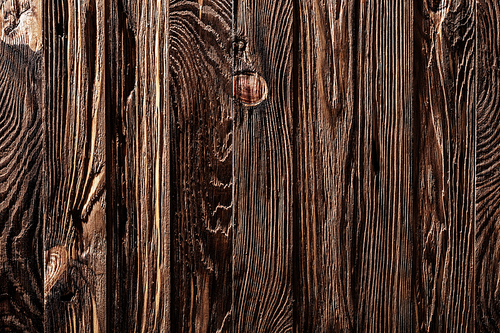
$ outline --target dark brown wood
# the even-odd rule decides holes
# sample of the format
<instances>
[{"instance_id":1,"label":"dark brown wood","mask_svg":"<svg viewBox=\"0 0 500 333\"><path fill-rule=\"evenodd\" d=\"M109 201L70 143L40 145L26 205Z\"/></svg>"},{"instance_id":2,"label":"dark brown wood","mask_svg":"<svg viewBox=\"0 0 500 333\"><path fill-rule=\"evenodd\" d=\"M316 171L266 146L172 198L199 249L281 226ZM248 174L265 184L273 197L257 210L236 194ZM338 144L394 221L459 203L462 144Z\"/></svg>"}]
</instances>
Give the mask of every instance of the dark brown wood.
<instances>
[{"instance_id":1,"label":"dark brown wood","mask_svg":"<svg viewBox=\"0 0 500 333\"><path fill-rule=\"evenodd\" d=\"M106 264L107 248L106 221L106 143L105 126L106 82L103 64L106 60L104 44L105 38L103 0L75 1L64 2L55 0L44 2L45 74L45 82L43 99L44 103L44 123L46 130L45 146L47 163L44 178L47 200L45 205L43 239L45 255L45 287L44 314L45 332L106 332L107 314Z\"/></svg>"},{"instance_id":2,"label":"dark brown wood","mask_svg":"<svg viewBox=\"0 0 500 333\"><path fill-rule=\"evenodd\" d=\"M413 3L406 1L374 2L338 1L297 1L298 58L297 67L298 85L296 129L296 188L295 219L298 226L295 238L297 276L295 286L297 300L296 311L296 330L302 332L406 332L413 330L414 307L411 302L412 292L412 186L413 182L412 165L413 101L412 97L413 51L412 35Z\"/></svg>"},{"instance_id":3,"label":"dark brown wood","mask_svg":"<svg viewBox=\"0 0 500 333\"><path fill-rule=\"evenodd\" d=\"M293 4L291 0L277 1L254 1L240 0L235 3L234 33L235 41L234 85L243 89L235 89L234 128L234 163L233 167L234 195L233 292L233 332L291 332L293 327L292 262L292 236L293 226L292 207L293 191L292 128L293 124L292 79ZM241 75L255 73L252 80L246 79L244 84L240 83ZM258 93L263 89L256 84L267 86L268 94ZM250 93L241 95L241 91Z\"/></svg>"},{"instance_id":4,"label":"dark brown wood","mask_svg":"<svg viewBox=\"0 0 500 333\"><path fill-rule=\"evenodd\" d=\"M108 262L111 277L107 282L113 296L108 300L110 308L110 332L170 332L170 294L171 284L170 255L171 201L170 163L171 159L170 143L171 119L169 114L168 79L168 4L163 1L112 1L107 3L109 12L108 33L111 37L107 42L111 61L107 69L110 79L110 109L113 113L108 118L109 130L112 134L108 149L109 156L115 163L109 177L112 192L108 202L113 208L107 214L112 217L109 228L112 235L110 250L113 256Z\"/></svg>"},{"instance_id":5,"label":"dark brown wood","mask_svg":"<svg viewBox=\"0 0 500 333\"><path fill-rule=\"evenodd\" d=\"M40 106L42 56L40 52L35 52L25 45L13 45L5 43L3 37L0 43L0 332L43 332L43 246L41 237L43 222L43 176L44 172L42 111Z\"/></svg>"},{"instance_id":6,"label":"dark brown wood","mask_svg":"<svg viewBox=\"0 0 500 333\"><path fill-rule=\"evenodd\" d=\"M500 75L498 67L499 58L500 26L500 5L499 1L481 0L477 2L476 55L477 72L476 77L477 128L476 141L476 210L474 280L475 332L500 332L500 304L499 285L500 263L500 240L499 236L500 214L500 167L499 143L500 137L498 133L500 126L499 111Z\"/></svg>"},{"instance_id":7,"label":"dark brown wood","mask_svg":"<svg viewBox=\"0 0 500 333\"><path fill-rule=\"evenodd\" d=\"M169 68L170 102L169 114L173 123L170 145L172 152L172 212L173 216L172 229L172 332L227 332L231 326L232 282L232 188L233 184L232 169L233 147L232 94L232 24L232 1L224 0L182 1L170 0Z\"/></svg>"},{"instance_id":8,"label":"dark brown wood","mask_svg":"<svg viewBox=\"0 0 500 333\"><path fill-rule=\"evenodd\" d=\"M238 0L0 0L0 140L0 331L13 332L492 332L500 331L498 223L497 89L500 4L493 0L406 1L302 0L260 1Z\"/></svg>"},{"instance_id":9,"label":"dark brown wood","mask_svg":"<svg viewBox=\"0 0 500 333\"><path fill-rule=\"evenodd\" d=\"M474 207L475 93L475 2L468 0L443 2L416 1L415 22L415 137L414 159L416 176L414 187L415 194L414 255L415 261L414 265L415 277L414 281L415 303L418 311L417 330L428 332L473 332L473 291Z\"/></svg>"}]
</instances>

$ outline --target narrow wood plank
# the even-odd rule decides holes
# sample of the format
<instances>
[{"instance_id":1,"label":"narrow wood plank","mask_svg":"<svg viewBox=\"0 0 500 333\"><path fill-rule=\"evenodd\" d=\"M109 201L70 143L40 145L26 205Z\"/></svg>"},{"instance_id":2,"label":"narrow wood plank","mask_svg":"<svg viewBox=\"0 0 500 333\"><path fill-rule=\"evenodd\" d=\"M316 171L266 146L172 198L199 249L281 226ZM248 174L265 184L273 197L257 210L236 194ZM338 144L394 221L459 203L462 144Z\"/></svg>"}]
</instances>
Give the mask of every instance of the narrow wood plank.
<instances>
[{"instance_id":1,"label":"narrow wood plank","mask_svg":"<svg viewBox=\"0 0 500 333\"><path fill-rule=\"evenodd\" d=\"M110 110L108 129L110 136L108 154L111 166L109 177L110 198L109 203L113 206L109 210L111 240L110 253L114 256L107 262L110 275L108 286L111 295L109 301L111 331L128 332L170 332L170 293L171 287L170 252L171 198L171 153L170 148L171 118L169 114L168 79L168 3L164 1L142 1L113 1L107 3L109 12L108 31L109 72Z\"/></svg>"},{"instance_id":2,"label":"narrow wood plank","mask_svg":"<svg viewBox=\"0 0 500 333\"><path fill-rule=\"evenodd\" d=\"M232 127L232 0L170 0L169 71L170 99L169 113L174 124L171 137L172 157L173 196L172 211L174 215L172 226L172 280L175 286L172 290L172 332L228 332L231 323L232 281L232 151L233 140Z\"/></svg>"},{"instance_id":3,"label":"narrow wood plank","mask_svg":"<svg viewBox=\"0 0 500 333\"><path fill-rule=\"evenodd\" d=\"M233 176L235 184L234 193L233 294L233 332L291 332L293 328L292 283L292 184L293 180L292 135L292 95L293 82L292 78L293 4L291 0L277 1L256 1L240 0L235 3L235 56L233 90L235 99L234 118L234 155Z\"/></svg>"},{"instance_id":4,"label":"narrow wood plank","mask_svg":"<svg viewBox=\"0 0 500 333\"><path fill-rule=\"evenodd\" d=\"M499 287L500 261L500 240L499 236L500 218L500 138L498 134L500 127L499 111L500 105L499 97L500 91L500 73L498 67L500 52L500 2L492 0L481 0L477 2L476 43L476 62L477 66L476 85L477 130L476 153L476 214L474 280L475 292L475 332L500 332L500 302Z\"/></svg>"},{"instance_id":5,"label":"narrow wood plank","mask_svg":"<svg viewBox=\"0 0 500 333\"><path fill-rule=\"evenodd\" d=\"M427 332L470 332L473 328L473 287L474 207L474 170L475 110L474 101L475 3L470 0L459 0L446 2L426 1L416 1L415 30L415 159L416 184L414 240L415 250L415 304L418 310L417 329Z\"/></svg>"},{"instance_id":6,"label":"narrow wood plank","mask_svg":"<svg viewBox=\"0 0 500 333\"><path fill-rule=\"evenodd\" d=\"M104 46L105 37L104 26L104 0L44 1L44 33L45 77L44 98L44 123L47 133L45 143L47 158L45 181L47 185L47 201L44 209L45 293L45 332L106 332L106 268L107 246L106 232L105 149L105 104L106 100L104 66L106 60Z\"/></svg>"},{"instance_id":7,"label":"narrow wood plank","mask_svg":"<svg viewBox=\"0 0 500 333\"><path fill-rule=\"evenodd\" d=\"M43 152L44 135L41 103L42 64L43 58L39 43L41 39L40 15L38 2L4 1L0 6L0 54L0 332L43 332L43 246L42 237L43 225L44 161Z\"/></svg>"},{"instance_id":8,"label":"narrow wood plank","mask_svg":"<svg viewBox=\"0 0 500 333\"><path fill-rule=\"evenodd\" d=\"M362 225L362 208L358 192L362 191L359 181L359 155L372 154L371 141L361 142L358 132L361 125L357 112L356 45L357 36L354 29L358 26L355 15L358 9L354 1L315 1L303 0L297 2L295 22L297 32L298 44L296 67L297 82L297 112L295 116L295 187L296 191L294 217L296 225L294 246L295 256L294 284L296 301L295 308L295 332L353 332L356 327L356 276L355 272L357 236Z\"/></svg>"}]
</instances>

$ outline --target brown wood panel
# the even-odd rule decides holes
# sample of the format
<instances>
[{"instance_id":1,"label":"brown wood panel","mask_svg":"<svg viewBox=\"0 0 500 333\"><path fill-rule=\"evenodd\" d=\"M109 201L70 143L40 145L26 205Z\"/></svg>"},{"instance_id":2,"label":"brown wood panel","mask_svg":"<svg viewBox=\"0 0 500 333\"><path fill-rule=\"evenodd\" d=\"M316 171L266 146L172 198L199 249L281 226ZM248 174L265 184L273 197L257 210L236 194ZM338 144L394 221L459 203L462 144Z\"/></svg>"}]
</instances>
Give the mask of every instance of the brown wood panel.
<instances>
[{"instance_id":1,"label":"brown wood panel","mask_svg":"<svg viewBox=\"0 0 500 333\"><path fill-rule=\"evenodd\" d=\"M171 282L170 259L171 197L170 167L171 161L170 141L171 119L169 114L168 81L168 4L164 1L112 1L107 3L109 12L108 49L110 61L107 70L111 79L108 88L110 92L109 104L113 113L109 115L108 124L111 135L108 148L108 155L113 165L109 175L110 201L111 209L107 212L112 221L109 227L111 240L110 253L114 256L108 261L110 276L107 289L114 295L109 299L110 315L110 330L122 332L170 332L170 296Z\"/></svg>"},{"instance_id":2,"label":"brown wood panel","mask_svg":"<svg viewBox=\"0 0 500 333\"><path fill-rule=\"evenodd\" d=\"M169 113L174 124L170 141L172 152L173 213L172 232L172 280L175 287L172 291L172 332L227 332L231 325L232 279L232 168L233 139L232 104L232 1L226 0L182 1L170 0L169 68L170 104Z\"/></svg>"},{"instance_id":3,"label":"brown wood panel","mask_svg":"<svg viewBox=\"0 0 500 333\"><path fill-rule=\"evenodd\" d=\"M47 163L44 177L47 199L44 212L44 237L45 267L44 285L45 301L45 332L106 332L106 265L107 249L106 226L105 111L106 100L104 66L105 59L104 0L74 1L45 1L43 9L45 45L45 76L44 95L44 123L46 130L45 146Z\"/></svg>"},{"instance_id":4,"label":"brown wood panel","mask_svg":"<svg viewBox=\"0 0 500 333\"><path fill-rule=\"evenodd\" d=\"M0 7L0 36L0 332L43 332L43 245L42 241L44 173L44 135L41 102L42 64L43 56L34 40L42 37L37 34L38 7L29 8L29 3L22 8L15 2L3 2ZM36 15L33 22L26 22L27 17ZM24 32L27 30L35 33L32 38Z\"/></svg>"},{"instance_id":5,"label":"brown wood panel","mask_svg":"<svg viewBox=\"0 0 500 333\"><path fill-rule=\"evenodd\" d=\"M293 82L292 78L293 4L291 0L279 1L252 1L242 0L236 2L234 23L235 45L233 91L235 99L234 118L234 163L233 167L234 187L233 294L233 332L291 332L293 327L292 262L292 215L293 183L292 134Z\"/></svg>"},{"instance_id":6,"label":"brown wood panel","mask_svg":"<svg viewBox=\"0 0 500 333\"><path fill-rule=\"evenodd\" d=\"M296 256L296 330L310 332L405 332L414 330L414 307L412 303L412 198L413 102L412 98L413 54L413 2L403 1L376 2L336 1L298 1L296 19L298 33L296 141L295 158L296 191L295 214L297 229L295 236Z\"/></svg>"},{"instance_id":7,"label":"brown wood panel","mask_svg":"<svg viewBox=\"0 0 500 333\"><path fill-rule=\"evenodd\" d=\"M294 159L296 196L295 200L294 221L296 227L294 243L295 259L294 282L296 303L295 308L295 326L297 332L351 332L356 330L356 289L357 238L363 224L362 218L363 210L358 192L362 191L359 170L363 167L371 168L372 141L360 142L359 130L362 125L357 110L356 69L357 65L356 50L357 37L354 28L358 7L354 1L297 1L295 21L298 43L296 66L297 92L297 111L295 115L295 154ZM366 153L364 158L368 164L360 165L360 155Z\"/></svg>"},{"instance_id":8,"label":"brown wood panel","mask_svg":"<svg viewBox=\"0 0 500 333\"><path fill-rule=\"evenodd\" d=\"M500 137L498 133L500 126L499 112L500 104L499 98L500 94L500 74L498 69L500 37L500 5L499 1L481 0L477 2L476 55L477 72L476 81L477 132L476 137L476 206L475 253L474 271L475 285L475 332L500 332L500 302L499 287L500 261L500 155Z\"/></svg>"},{"instance_id":9,"label":"brown wood panel","mask_svg":"<svg viewBox=\"0 0 500 333\"><path fill-rule=\"evenodd\" d=\"M418 330L428 332L471 332L473 328L473 289L474 201L475 89L474 84L475 52L475 1L464 0L446 2L416 1L415 22L415 162L416 181L414 185L416 218L414 227L415 263L414 289L418 314Z\"/></svg>"}]
</instances>

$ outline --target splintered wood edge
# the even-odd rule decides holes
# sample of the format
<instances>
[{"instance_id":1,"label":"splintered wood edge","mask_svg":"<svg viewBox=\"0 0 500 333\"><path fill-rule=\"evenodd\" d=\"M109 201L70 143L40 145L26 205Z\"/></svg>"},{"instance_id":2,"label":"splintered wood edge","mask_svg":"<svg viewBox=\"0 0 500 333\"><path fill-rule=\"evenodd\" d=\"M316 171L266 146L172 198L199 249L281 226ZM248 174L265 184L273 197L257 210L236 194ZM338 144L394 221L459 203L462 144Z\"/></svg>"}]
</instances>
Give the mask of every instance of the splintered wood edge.
<instances>
[{"instance_id":1,"label":"splintered wood edge","mask_svg":"<svg viewBox=\"0 0 500 333\"><path fill-rule=\"evenodd\" d=\"M266 81L259 74L250 72L242 73L233 76L233 97L240 101L243 105L248 106L256 106L263 102L267 98L268 94L268 89Z\"/></svg>"},{"instance_id":2,"label":"splintered wood edge","mask_svg":"<svg viewBox=\"0 0 500 333\"><path fill-rule=\"evenodd\" d=\"M7 44L16 45L26 44L35 52L40 50L42 46L42 17L41 19L42 4L42 0L7 0L2 3L0 7L0 39Z\"/></svg>"},{"instance_id":3,"label":"splintered wood edge","mask_svg":"<svg viewBox=\"0 0 500 333\"><path fill-rule=\"evenodd\" d=\"M52 288L66 270L69 262L68 252L65 246L57 246L45 251L45 264L44 287L44 294L46 298L48 296Z\"/></svg>"}]
</instances>

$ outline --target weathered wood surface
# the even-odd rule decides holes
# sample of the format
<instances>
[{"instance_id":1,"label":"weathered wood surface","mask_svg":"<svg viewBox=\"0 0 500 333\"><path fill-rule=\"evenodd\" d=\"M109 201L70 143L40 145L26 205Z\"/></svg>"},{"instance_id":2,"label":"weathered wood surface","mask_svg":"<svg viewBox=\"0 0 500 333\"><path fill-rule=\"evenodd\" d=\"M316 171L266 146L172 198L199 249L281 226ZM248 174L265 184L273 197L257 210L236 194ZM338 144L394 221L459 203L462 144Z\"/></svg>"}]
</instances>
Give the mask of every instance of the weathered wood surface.
<instances>
[{"instance_id":1,"label":"weathered wood surface","mask_svg":"<svg viewBox=\"0 0 500 333\"><path fill-rule=\"evenodd\" d=\"M475 243L474 282L475 328L475 332L500 332L500 296L499 292L500 256L500 166L499 149L500 137L498 133L500 126L500 81L499 63L500 57L500 5L499 1L481 0L477 2L476 57L477 70L476 79L477 127L476 142L476 170Z\"/></svg>"},{"instance_id":2,"label":"weathered wood surface","mask_svg":"<svg viewBox=\"0 0 500 333\"><path fill-rule=\"evenodd\" d=\"M105 117L106 107L105 50L104 1L98 0L62 2L55 0L44 2L43 20L44 24L44 46L45 80L43 100L44 112L46 165L44 183L46 198L43 234L45 265L44 286L45 298L44 317L44 332L106 332L107 314L107 284L106 183L106 142Z\"/></svg>"},{"instance_id":3,"label":"weathered wood surface","mask_svg":"<svg viewBox=\"0 0 500 333\"><path fill-rule=\"evenodd\" d=\"M415 82L415 136L414 161L416 182L414 239L415 277L414 286L417 308L417 329L427 332L470 332L474 330L474 289L473 264L474 252L475 112L475 1L462 0L443 2L417 1L415 15Z\"/></svg>"},{"instance_id":4,"label":"weathered wood surface","mask_svg":"<svg viewBox=\"0 0 500 333\"><path fill-rule=\"evenodd\" d=\"M0 331L63 332L495 332L500 330L498 287L497 194L498 157L496 153L499 10L497 0L404 1L302 0L268 1L226 0L47 0L1 1L0 65Z\"/></svg>"}]
</instances>

